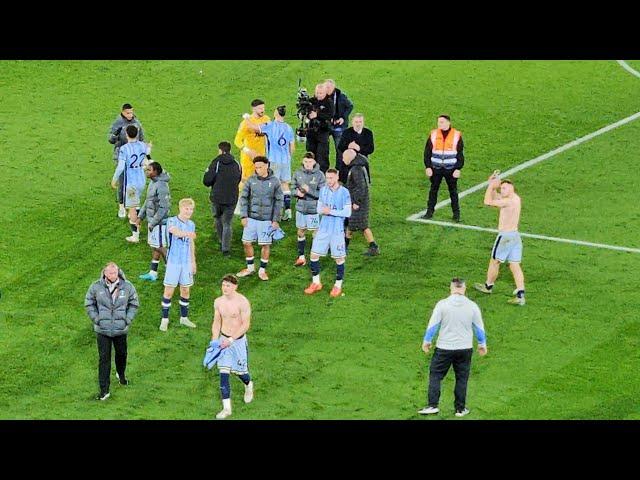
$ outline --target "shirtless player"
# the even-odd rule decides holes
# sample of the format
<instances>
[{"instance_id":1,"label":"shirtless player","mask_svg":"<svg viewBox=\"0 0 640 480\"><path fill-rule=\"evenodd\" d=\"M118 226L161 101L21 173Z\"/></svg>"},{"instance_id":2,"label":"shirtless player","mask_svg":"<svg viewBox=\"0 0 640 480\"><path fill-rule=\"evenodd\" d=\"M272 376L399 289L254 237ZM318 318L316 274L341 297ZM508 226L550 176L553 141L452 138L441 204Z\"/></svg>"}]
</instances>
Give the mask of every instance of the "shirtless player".
<instances>
[{"instance_id":1,"label":"shirtless player","mask_svg":"<svg viewBox=\"0 0 640 480\"><path fill-rule=\"evenodd\" d=\"M232 411L230 395L230 373L236 374L245 385L244 402L249 404L253 399L253 382L250 377L248 369L248 348L246 334L250 326L251 307L248 299L237 291L238 280L235 276L228 274L222 280L222 295L214 300L214 318L212 326L212 340L220 339L222 351L217 363L220 373L220 385L223 408L216 416L219 420L231 415Z\"/></svg>"},{"instance_id":2,"label":"shirtless player","mask_svg":"<svg viewBox=\"0 0 640 480\"><path fill-rule=\"evenodd\" d=\"M494 244L487 274L487 279L485 285L478 283L474 284L475 289L487 294L491 293L499 272L500 264L508 260L517 289L512 293L516 296L507 302L516 305L525 305L524 275L520 265L522 257L522 243L518 228L521 209L521 198L515 192L512 182L508 180L501 180L498 176L498 172L494 172L489 178L489 182L484 199L484 205L500 208L499 219L499 232ZM499 187L500 193L496 192Z\"/></svg>"}]
</instances>

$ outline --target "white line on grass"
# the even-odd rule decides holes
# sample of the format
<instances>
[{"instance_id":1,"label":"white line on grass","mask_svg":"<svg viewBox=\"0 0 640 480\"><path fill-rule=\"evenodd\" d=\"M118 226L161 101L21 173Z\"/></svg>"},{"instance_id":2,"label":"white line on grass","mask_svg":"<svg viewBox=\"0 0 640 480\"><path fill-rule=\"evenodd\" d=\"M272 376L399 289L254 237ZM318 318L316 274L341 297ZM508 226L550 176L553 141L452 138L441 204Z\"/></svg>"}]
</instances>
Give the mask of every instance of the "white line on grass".
<instances>
[{"instance_id":1,"label":"white line on grass","mask_svg":"<svg viewBox=\"0 0 640 480\"><path fill-rule=\"evenodd\" d=\"M640 112L637 113L606 126L596 131L579 138L564 145L548 152L533 159L524 162L498 175L503 178L513 174L537 164L596 137L635 120L640 117ZM459 194L459 200L468 195L484 188L488 185L488 181L485 181L464 191ZM426 209L407 217L407 220L414 221L426 213ZM436 204L435 211L451 203L449 198Z\"/></svg>"},{"instance_id":2,"label":"white line on grass","mask_svg":"<svg viewBox=\"0 0 640 480\"><path fill-rule=\"evenodd\" d=\"M640 249L636 248L626 247L575 240L536 234L524 233L520 232L521 237L526 237L545 240L586 246L635 253L640 253ZM415 219L416 222L432 224L443 226L494 233L500 232L496 229L487 228L471 225L460 224L456 223L423 219Z\"/></svg>"},{"instance_id":3,"label":"white line on grass","mask_svg":"<svg viewBox=\"0 0 640 480\"><path fill-rule=\"evenodd\" d=\"M640 72L637 71L630 66L623 60L617 60L617 64L618 63L626 70L633 75L634 75L639 78L640 78Z\"/></svg>"},{"instance_id":4,"label":"white line on grass","mask_svg":"<svg viewBox=\"0 0 640 480\"><path fill-rule=\"evenodd\" d=\"M578 145L639 118L640 112L637 113L606 126L600 129L557 148L535 158L524 162L500 174L501 179L506 177L543 161ZM521 232L520 236L559 242L634 253L640 253L640 249L636 248L624 247L548 236ZM405 220L410 221L487 232L498 233L498 230L476 226L447 222L431 220L421 218L427 211L423 210L410 216ZM459 193L459 199L484 188L488 185L488 180ZM617 63L630 73L639 78L640 78L640 73L631 67L624 60L617 60ZM451 203L449 198L436 204L435 211Z\"/></svg>"}]
</instances>

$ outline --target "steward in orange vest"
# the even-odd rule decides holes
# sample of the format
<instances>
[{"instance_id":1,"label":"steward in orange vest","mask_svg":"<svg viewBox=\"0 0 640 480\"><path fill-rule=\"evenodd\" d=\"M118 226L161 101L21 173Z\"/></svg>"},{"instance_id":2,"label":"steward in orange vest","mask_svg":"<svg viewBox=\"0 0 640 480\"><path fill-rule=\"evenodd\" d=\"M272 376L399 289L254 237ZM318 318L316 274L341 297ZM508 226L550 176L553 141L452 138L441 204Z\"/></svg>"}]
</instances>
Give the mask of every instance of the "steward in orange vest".
<instances>
[{"instance_id":1,"label":"steward in orange vest","mask_svg":"<svg viewBox=\"0 0 640 480\"><path fill-rule=\"evenodd\" d=\"M460 176L460 172L464 165L463 142L461 132L451 127L450 118L446 115L439 115L438 120L438 128L431 131L424 150L424 161L426 176L430 179L431 185L429 193L426 212L423 218L429 219L433 217L439 189L443 177L447 184L450 196L454 222L460 222L460 213L457 188L457 181Z\"/></svg>"}]
</instances>

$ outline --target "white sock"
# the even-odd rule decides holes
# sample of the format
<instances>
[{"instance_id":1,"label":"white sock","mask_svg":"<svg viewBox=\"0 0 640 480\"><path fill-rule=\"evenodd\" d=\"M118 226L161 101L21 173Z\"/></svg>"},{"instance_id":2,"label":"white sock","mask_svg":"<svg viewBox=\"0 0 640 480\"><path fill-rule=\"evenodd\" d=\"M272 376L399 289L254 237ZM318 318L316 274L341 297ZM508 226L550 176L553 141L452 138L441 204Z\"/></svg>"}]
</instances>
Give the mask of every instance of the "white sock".
<instances>
[{"instance_id":1,"label":"white sock","mask_svg":"<svg viewBox=\"0 0 640 480\"><path fill-rule=\"evenodd\" d=\"M312 282L316 284L320 284L320 275L313 275L312 278Z\"/></svg>"},{"instance_id":2,"label":"white sock","mask_svg":"<svg viewBox=\"0 0 640 480\"><path fill-rule=\"evenodd\" d=\"M255 263L251 262L253 263L247 263L247 269L250 271L254 271L255 269ZM254 257L247 257L246 260L248 262L254 260Z\"/></svg>"},{"instance_id":3,"label":"white sock","mask_svg":"<svg viewBox=\"0 0 640 480\"><path fill-rule=\"evenodd\" d=\"M305 259L305 255L301 255L300 254L299 259L303 259L304 260Z\"/></svg>"},{"instance_id":4,"label":"white sock","mask_svg":"<svg viewBox=\"0 0 640 480\"><path fill-rule=\"evenodd\" d=\"M231 402L230 398L228 399L223 399L222 401L223 405L223 409L231 411Z\"/></svg>"},{"instance_id":5,"label":"white sock","mask_svg":"<svg viewBox=\"0 0 640 480\"><path fill-rule=\"evenodd\" d=\"M268 260L262 259L261 257L261 264L265 264L265 267L260 266L259 273L265 273L266 265L268 265Z\"/></svg>"},{"instance_id":6,"label":"white sock","mask_svg":"<svg viewBox=\"0 0 640 480\"><path fill-rule=\"evenodd\" d=\"M343 280L336 280L335 282L335 286L340 289L341 289Z\"/></svg>"},{"instance_id":7,"label":"white sock","mask_svg":"<svg viewBox=\"0 0 640 480\"><path fill-rule=\"evenodd\" d=\"M149 273L149 275L155 278L159 277L158 276L158 272L156 271L150 270Z\"/></svg>"}]
</instances>

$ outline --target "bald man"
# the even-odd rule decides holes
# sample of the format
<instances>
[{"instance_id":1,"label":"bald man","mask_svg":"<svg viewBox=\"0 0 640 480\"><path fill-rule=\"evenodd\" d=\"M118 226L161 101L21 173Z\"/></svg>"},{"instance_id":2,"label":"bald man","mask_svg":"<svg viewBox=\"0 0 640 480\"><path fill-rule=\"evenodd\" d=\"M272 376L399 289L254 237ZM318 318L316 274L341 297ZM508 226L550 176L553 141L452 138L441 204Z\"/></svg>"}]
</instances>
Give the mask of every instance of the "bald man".
<instances>
[{"instance_id":1,"label":"bald man","mask_svg":"<svg viewBox=\"0 0 640 480\"><path fill-rule=\"evenodd\" d=\"M334 115L334 107L333 103L327 94L326 84L322 83L315 86L315 96L311 98L313 109L308 115L309 121L309 128L307 136L306 150L313 153L321 171L324 173L329 169L329 140L331 121Z\"/></svg>"}]
</instances>

